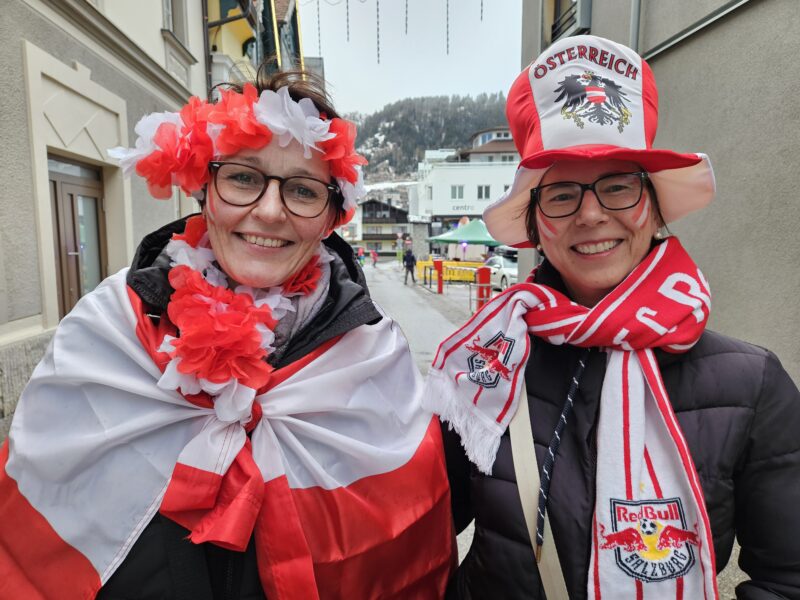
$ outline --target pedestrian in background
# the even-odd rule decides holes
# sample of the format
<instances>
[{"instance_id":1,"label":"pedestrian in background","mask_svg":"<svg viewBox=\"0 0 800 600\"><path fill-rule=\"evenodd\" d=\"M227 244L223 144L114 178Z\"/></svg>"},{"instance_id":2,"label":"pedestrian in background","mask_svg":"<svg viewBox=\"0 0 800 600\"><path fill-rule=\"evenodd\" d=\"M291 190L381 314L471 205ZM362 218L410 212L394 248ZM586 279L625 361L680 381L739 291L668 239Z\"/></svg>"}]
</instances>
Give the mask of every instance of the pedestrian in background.
<instances>
[{"instance_id":1,"label":"pedestrian in background","mask_svg":"<svg viewBox=\"0 0 800 600\"><path fill-rule=\"evenodd\" d=\"M378 255L375 249L373 248L374 249L370 249L370 254L373 268L377 266L378 256Z\"/></svg>"},{"instance_id":2,"label":"pedestrian in background","mask_svg":"<svg viewBox=\"0 0 800 600\"><path fill-rule=\"evenodd\" d=\"M405 270L404 285L407 285L408 276L411 275L412 281L415 285L415 271L417 260L411 249L407 249L403 257L403 263Z\"/></svg>"},{"instance_id":3,"label":"pedestrian in background","mask_svg":"<svg viewBox=\"0 0 800 600\"><path fill-rule=\"evenodd\" d=\"M506 115L522 160L511 189L483 213L492 237L511 246L535 245L545 258L530 280L498 295L440 347L429 374L424 402L447 422L445 440L457 532L475 520L474 542L448 590L452 598L577 598L718 599L716 574L726 565L736 536L741 544L739 565L751 578L736 588L739 600L800 598L800 394L774 353L706 329L711 307L710 286L676 236L664 235L665 226L708 204L714 197L715 181L708 157L652 148L657 126L657 92L650 66L631 49L595 36L560 39L523 71L508 93Z\"/></svg>"},{"instance_id":4,"label":"pedestrian in background","mask_svg":"<svg viewBox=\"0 0 800 600\"><path fill-rule=\"evenodd\" d=\"M319 599L442 597L455 554L439 425L420 405L421 379L400 329L373 304L350 246L332 231L352 218L363 181L355 148L356 125L340 118L312 73L286 72L221 91L221 99L213 104L194 98L178 113L149 114L138 123L135 149L115 149L125 171L142 175L155 198L172 198L174 182L201 202L201 213L165 226L144 238L130 268L113 275L80 301L63 320L21 398L0 457L0 599L64 598Z\"/></svg>"}]
</instances>

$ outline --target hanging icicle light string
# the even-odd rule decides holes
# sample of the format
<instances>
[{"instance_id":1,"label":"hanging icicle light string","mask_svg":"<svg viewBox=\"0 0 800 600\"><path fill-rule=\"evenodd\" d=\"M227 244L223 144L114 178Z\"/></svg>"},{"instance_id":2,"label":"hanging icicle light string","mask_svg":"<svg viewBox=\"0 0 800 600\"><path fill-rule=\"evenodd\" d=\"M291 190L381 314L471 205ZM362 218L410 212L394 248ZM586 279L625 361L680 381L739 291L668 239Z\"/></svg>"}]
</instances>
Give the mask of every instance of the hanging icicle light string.
<instances>
[{"instance_id":1,"label":"hanging icicle light string","mask_svg":"<svg viewBox=\"0 0 800 600\"><path fill-rule=\"evenodd\" d=\"M321 26L320 5L323 1L330 6L337 6L343 3L345 4L346 17L346 41L350 43L350 0L306 0L303 2L299 2L299 6L306 6L314 2L316 6L317 20L317 30L318 54L322 57L321 40ZM380 0L374 0L376 6L376 60L379 65L381 61ZM446 53L449 57L450 51L450 0L445 0L445 5L446 21L445 25L446 43ZM409 11L408 0L404 0L404 27L405 35L408 35L408 13ZM480 0L480 22L484 22L484 0ZM373 0L357 0L359 3L364 4Z\"/></svg>"}]
</instances>

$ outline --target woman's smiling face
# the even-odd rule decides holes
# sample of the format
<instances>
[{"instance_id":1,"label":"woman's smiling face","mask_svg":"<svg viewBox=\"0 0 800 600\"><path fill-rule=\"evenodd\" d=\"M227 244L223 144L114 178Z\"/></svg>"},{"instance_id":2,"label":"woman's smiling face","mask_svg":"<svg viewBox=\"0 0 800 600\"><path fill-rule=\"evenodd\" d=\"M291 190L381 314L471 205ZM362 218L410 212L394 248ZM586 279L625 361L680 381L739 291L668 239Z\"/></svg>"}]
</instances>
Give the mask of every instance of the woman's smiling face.
<instances>
[{"instance_id":1,"label":"woman's smiling face","mask_svg":"<svg viewBox=\"0 0 800 600\"><path fill-rule=\"evenodd\" d=\"M600 205L594 192L589 190L585 191L582 203L576 213L562 218L549 218L536 208L536 223L539 239L545 256L559 272L573 299L584 306L592 307L622 281L648 254L653 237L659 226L658 217L646 185L639 203L628 209L615 211L606 209ZM639 172L643 169L635 163L615 160L577 160L556 162L542 178L540 186L565 181L589 183L610 174Z\"/></svg>"},{"instance_id":2,"label":"woman's smiling face","mask_svg":"<svg viewBox=\"0 0 800 600\"><path fill-rule=\"evenodd\" d=\"M278 180L271 180L263 196L254 204L242 207L228 204L220 199L212 182L208 187L207 201L203 211L207 221L210 242L220 266L235 282L259 288L265 288L280 285L303 267L315 253L320 242L332 227L334 215L333 200L319 216L311 218L299 217L288 212L281 199ZM258 150L244 150L223 160L250 165L267 174L280 177L301 176L312 177L326 182L331 180L329 164L315 151L309 159L304 158L302 146L294 140L285 148L280 148L276 136L270 144Z\"/></svg>"}]
</instances>

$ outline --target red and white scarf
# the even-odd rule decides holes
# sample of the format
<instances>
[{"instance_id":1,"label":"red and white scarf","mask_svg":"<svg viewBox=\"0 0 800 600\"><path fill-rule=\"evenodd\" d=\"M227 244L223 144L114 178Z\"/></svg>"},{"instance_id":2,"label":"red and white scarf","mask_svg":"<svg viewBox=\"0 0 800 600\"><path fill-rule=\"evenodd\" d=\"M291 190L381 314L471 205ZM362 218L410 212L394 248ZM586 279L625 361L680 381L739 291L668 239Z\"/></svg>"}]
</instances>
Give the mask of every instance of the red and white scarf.
<instances>
[{"instance_id":1,"label":"red and white scarf","mask_svg":"<svg viewBox=\"0 0 800 600\"><path fill-rule=\"evenodd\" d=\"M701 487L690 453L666 392L654 354L655 347L671 352L685 352L697 342L707 323L710 310L710 291L702 274L675 237L656 246L625 280L592 309L580 306L552 288L530 282L516 285L493 299L439 347L428 377L422 404L437 413L459 433L468 456L482 472L490 474L502 436L516 412L532 334L552 344L606 348L608 363L602 390L597 440L598 460L591 563L587 582L589 598L613 597L717 599L718 595L712 538Z\"/></svg>"},{"instance_id":2,"label":"red and white scarf","mask_svg":"<svg viewBox=\"0 0 800 600\"><path fill-rule=\"evenodd\" d=\"M0 450L0 598L92 598L117 569L149 522L158 511L189 529L191 542L209 542L242 552L254 536L261 582L269 599L441 597L452 569L454 552L448 488L438 424L420 405L421 380L401 331L389 318L353 329L286 367L265 372L248 357L229 364L171 342L176 327L165 317L155 326L138 296L126 286L124 269L83 298L60 324L48 350L20 399L7 443ZM202 293L186 288L195 309L224 311L235 302L244 312L231 318L258 349L269 336L266 331L251 331L248 311L260 311L258 292L248 301L219 286L210 291L197 281ZM218 359L225 354L225 341L235 333L222 327L213 347ZM177 269L184 275L209 270ZM176 356L195 366L176 364Z\"/></svg>"}]
</instances>

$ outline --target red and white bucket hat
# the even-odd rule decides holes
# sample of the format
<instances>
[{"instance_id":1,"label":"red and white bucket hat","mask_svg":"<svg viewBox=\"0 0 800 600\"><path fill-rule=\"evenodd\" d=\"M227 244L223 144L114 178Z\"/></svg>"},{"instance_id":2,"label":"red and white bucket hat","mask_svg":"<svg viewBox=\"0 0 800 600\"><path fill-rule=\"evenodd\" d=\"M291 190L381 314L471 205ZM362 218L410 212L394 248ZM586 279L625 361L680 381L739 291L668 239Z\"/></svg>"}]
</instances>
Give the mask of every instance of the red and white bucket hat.
<instances>
[{"instance_id":1,"label":"red and white bucket hat","mask_svg":"<svg viewBox=\"0 0 800 600\"><path fill-rule=\"evenodd\" d=\"M526 214L530 199L530 189L537 187L546 171L558 160L570 159L623 160L637 163L648 173L656 191L662 215L666 223L671 223L711 202L715 194L715 180L709 159L705 154L683 153L651 148L657 130L658 98L654 77L648 64L630 48L606 39L589 35L564 38L552 45L518 76L507 95L506 114L514 141L522 158L511 188L483 212L484 220L491 235L500 242L518 247L530 246L526 229Z\"/></svg>"}]
</instances>

